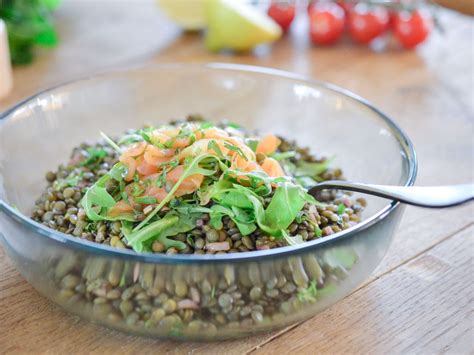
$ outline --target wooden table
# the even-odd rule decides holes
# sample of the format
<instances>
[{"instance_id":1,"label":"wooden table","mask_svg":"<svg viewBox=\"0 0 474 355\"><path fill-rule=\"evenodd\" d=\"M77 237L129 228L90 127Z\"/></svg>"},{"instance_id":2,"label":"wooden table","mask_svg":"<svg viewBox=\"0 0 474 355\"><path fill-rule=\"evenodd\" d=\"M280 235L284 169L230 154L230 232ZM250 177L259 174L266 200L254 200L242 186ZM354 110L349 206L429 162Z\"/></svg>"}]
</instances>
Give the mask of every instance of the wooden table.
<instances>
[{"instance_id":1,"label":"wooden table","mask_svg":"<svg viewBox=\"0 0 474 355\"><path fill-rule=\"evenodd\" d=\"M224 61L269 66L301 73L345 87L367 98L395 119L412 139L418 152L420 165L417 183L421 185L462 183L473 180L473 19L447 11L439 14L448 31L444 36L436 34L418 51L391 50L378 53L348 43L330 48L312 48L304 34L304 24L292 35L276 44L271 51L263 51L257 55L228 56L209 54L198 37L190 35L181 36L178 29L162 16L151 2L140 0L129 6L121 2L67 1L57 14L62 43L57 50L41 52L33 66L15 69L15 88L11 96L0 104L0 112L21 98L48 86L93 72L139 63ZM473 281L473 203L460 207L443 210L408 208L388 254L369 280L343 300L310 320L277 332L238 340L215 343L177 343L130 336L88 323L66 313L46 300L27 284L0 248L0 353L44 352L53 353L156 353L160 352L195 353L409 353L474 353Z\"/></svg>"}]
</instances>

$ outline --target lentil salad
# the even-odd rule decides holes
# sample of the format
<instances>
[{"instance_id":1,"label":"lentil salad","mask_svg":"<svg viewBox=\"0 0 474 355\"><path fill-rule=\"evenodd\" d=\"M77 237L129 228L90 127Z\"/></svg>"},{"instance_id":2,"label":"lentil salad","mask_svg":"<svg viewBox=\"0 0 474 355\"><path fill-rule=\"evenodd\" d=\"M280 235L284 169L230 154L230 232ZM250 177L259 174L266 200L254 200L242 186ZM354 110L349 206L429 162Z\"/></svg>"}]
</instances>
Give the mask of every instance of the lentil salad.
<instances>
[{"instance_id":1,"label":"lentil salad","mask_svg":"<svg viewBox=\"0 0 474 355\"><path fill-rule=\"evenodd\" d=\"M322 191L316 199L308 195L305 188L319 181L344 178L341 170L330 168L330 159L317 157L283 137L253 135L233 123L212 124L198 116L190 116L186 121L176 121L158 128L150 127L129 131L115 141L104 135L104 140L93 144L85 143L74 149L69 162L46 174L48 186L36 202L32 218L49 227L80 238L121 248L130 248L138 252L197 254L229 253L268 249L321 238L348 228L359 222L366 201L354 198L348 192L334 191Z\"/></svg>"}]
</instances>

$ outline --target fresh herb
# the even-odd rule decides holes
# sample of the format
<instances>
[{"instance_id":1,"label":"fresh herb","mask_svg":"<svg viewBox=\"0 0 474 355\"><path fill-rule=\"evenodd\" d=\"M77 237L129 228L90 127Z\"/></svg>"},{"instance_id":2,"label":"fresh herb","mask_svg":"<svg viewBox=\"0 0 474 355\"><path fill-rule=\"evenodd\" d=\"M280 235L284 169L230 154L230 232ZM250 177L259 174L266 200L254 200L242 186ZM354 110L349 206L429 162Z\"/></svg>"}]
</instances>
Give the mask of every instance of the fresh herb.
<instances>
[{"instance_id":1,"label":"fresh herb","mask_svg":"<svg viewBox=\"0 0 474 355\"><path fill-rule=\"evenodd\" d=\"M226 122L226 125L227 127L239 130L243 129L241 128L243 127L238 124L233 122Z\"/></svg>"},{"instance_id":2,"label":"fresh herb","mask_svg":"<svg viewBox=\"0 0 474 355\"><path fill-rule=\"evenodd\" d=\"M320 238L322 235L322 231L318 225L315 225L315 229L314 234L317 238Z\"/></svg>"},{"instance_id":3,"label":"fresh herb","mask_svg":"<svg viewBox=\"0 0 474 355\"><path fill-rule=\"evenodd\" d=\"M134 200L135 202L143 204L155 204L157 203L157 199L155 197L147 196L143 196L139 197L135 197Z\"/></svg>"},{"instance_id":4,"label":"fresh herb","mask_svg":"<svg viewBox=\"0 0 474 355\"><path fill-rule=\"evenodd\" d=\"M216 288L214 284L211 289L211 299L214 299L215 298Z\"/></svg>"},{"instance_id":5,"label":"fresh herb","mask_svg":"<svg viewBox=\"0 0 474 355\"><path fill-rule=\"evenodd\" d=\"M181 323L176 323L171 329L169 332L169 335L173 337L182 337L183 333L183 324Z\"/></svg>"},{"instance_id":6,"label":"fresh herb","mask_svg":"<svg viewBox=\"0 0 474 355\"><path fill-rule=\"evenodd\" d=\"M303 243L303 240L301 235L291 236L288 234L286 230L282 230L282 235L283 237L290 246L291 246Z\"/></svg>"},{"instance_id":7,"label":"fresh herb","mask_svg":"<svg viewBox=\"0 0 474 355\"><path fill-rule=\"evenodd\" d=\"M217 155L220 159L224 159L224 155L222 152L222 151L215 140L210 140L208 144L208 150L213 150Z\"/></svg>"},{"instance_id":8,"label":"fresh herb","mask_svg":"<svg viewBox=\"0 0 474 355\"><path fill-rule=\"evenodd\" d=\"M63 190L64 188L69 187L76 187L81 179L82 179L83 171L79 174L72 172L67 177L63 179L59 179L53 182L53 189L57 191Z\"/></svg>"},{"instance_id":9,"label":"fresh herb","mask_svg":"<svg viewBox=\"0 0 474 355\"><path fill-rule=\"evenodd\" d=\"M145 128L139 129L136 133L140 136L141 136L144 141L151 144L152 144L156 143L152 141L152 137L151 134L154 128L148 127Z\"/></svg>"},{"instance_id":10,"label":"fresh herb","mask_svg":"<svg viewBox=\"0 0 474 355\"><path fill-rule=\"evenodd\" d=\"M50 47L56 46L58 42L57 34L52 19L52 13L60 3L60 0L2 0L0 3L0 18L6 22L12 64L27 64L31 63L33 59L35 46Z\"/></svg>"},{"instance_id":11,"label":"fresh herb","mask_svg":"<svg viewBox=\"0 0 474 355\"><path fill-rule=\"evenodd\" d=\"M108 210L115 205L116 202L112 195L110 195L106 188L106 184L110 179L114 179L118 181L122 180L122 176L126 173L126 168L122 163L117 163L108 173L100 178L95 184L88 188L83 198L82 198L81 203L88 218L93 221L110 220L135 220L135 217L129 214L112 217L108 215Z\"/></svg>"},{"instance_id":12,"label":"fresh herb","mask_svg":"<svg viewBox=\"0 0 474 355\"><path fill-rule=\"evenodd\" d=\"M293 221L306 202L311 200L310 196L299 186L289 183L284 183L277 188L271 201L265 212L265 223L274 228L280 229L286 229Z\"/></svg>"},{"instance_id":13,"label":"fresh herb","mask_svg":"<svg viewBox=\"0 0 474 355\"><path fill-rule=\"evenodd\" d=\"M342 215L345 211L346 208L344 204L342 203L340 203L337 208L337 213L338 215Z\"/></svg>"},{"instance_id":14,"label":"fresh herb","mask_svg":"<svg viewBox=\"0 0 474 355\"><path fill-rule=\"evenodd\" d=\"M140 135L136 133L132 133L130 134L125 135L118 141L118 145L129 145L133 143L141 142L143 141L143 137Z\"/></svg>"},{"instance_id":15,"label":"fresh herb","mask_svg":"<svg viewBox=\"0 0 474 355\"><path fill-rule=\"evenodd\" d=\"M235 152L243 159L247 161L248 161L248 159L246 155L245 155L241 149L241 148L227 142L224 142L224 147L225 147L230 150Z\"/></svg>"},{"instance_id":16,"label":"fresh herb","mask_svg":"<svg viewBox=\"0 0 474 355\"><path fill-rule=\"evenodd\" d=\"M109 137L103 132L100 132L100 134L107 143L115 150L120 154L122 153L122 149Z\"/></svg>"},{"instance_id":17,"label":"fresh herb","mask_svg":"<svg viewBox=\"0 0 474 355\"><path fill-rule=\"evenodd\" d=\"M255 139L249 138L245 140L245 142L250 148L253 152L257 152L256 151L259 141Z\"/></svg>"},{"instance_id":18,"label":"fresh herb","mask_svg":"<svg viewBox=\"0 0 474 355\"><path fill-rule=\"evenodd\" d=\"M272 158L278 161L279 161L295 157L297 153L294 151L288 151L286 152L276 152L271 155Z\"/></svg>"},{"instance_id":19,"label":"fresh herb","mask_svg":"<svg viewBox=\"0 0 474 355\"><path fill-rule=\"evenodd\" d=\"M181 214L174 212L169 212L165 217L149 224L149 225L140 230L135 232L129 231L124 235L129 245L137 252L151 251L151 245L153 241L158 240L164 245L166 249L174 247L180 250L184 249L187 245L185 243L171 239L169 238L178 234L188 232L195 228L196 220L202 215L198 213L186 214Z\"/></svg>"},{"instance_id":20,"label":"fresh herb","mask_svg":"<svg viewBox=\"0 0 474 355\"><path fill-rule=\"evenodd\" d=\"M208 129L214 127L214 124L211 122L206 121L201 123L200 122L199 128L202 130Z\"/></svg>"},{"instance_id":21,"label":"fresh herb","mask_svg":"<svg viewBox=\"0 0 474 355\"><path fill-rule=\"evenodd\" d=\"M138 183L140 180L139 174L136 172L135 173L133 176L133 179L134 183Z\"/></svg>"},{"instance_id":22,"label":"fresh herb","mask_svg":"<svg viewBox=\"0 0 474 355\"><path fill-rule=\"evenodd\" d=\"M310 302L312 303L316 302L317 291L317 287L316 281L312 280L307 288L300 289L297 294L297 299L304 303Z\"/></svg>"},{"instance_id":23,"label":"fresh herb","mask_svg":"<svg viewBox=\"0 0 474 355\"><path fill-rule=\"evenodd\" d=\"M160 188L165 186L166 185L166 181L167 171L168 170L164 169L163 170L157 178L155 184L156 187L160 187Z\"/></svg>"},{"instance_id":24,"label":"fresh herb","mask_svg":"<svg viewBox=\"0 0 474 355\"><path fill-rule=\"evenodd\" d=\"M90 147L86 149L87 157L85 160L80 163L80 166L88 166L96 163L107 156L107 152L103 149L99 149L92 147Z\"/></svg>"},{"instance_id":25,"label":"fresh herb","mask_svg":"<svg viewBox=\"0 0 474 355\"><path fill-rule=\"evenodd\" d=\"M328 168L332 160L332 157L331 159L327 159L322 162L310 162L302 161L296 164L295 175L298 176L304 176L315 177L325 172Z\"/></svg>"},{"instance_id":26,"label":"fresh herb","mask_svg":"<svg viewBox=\"0 0 474 355\"><path fill-rule=\"evenodd\" d=\"M210 198L217 203L211 207L211 224L216 228L221 227L221 220L224 215L229 216L236 224L241 234L245 235L249 234L255 230L257 225L263 230L272 236L283 237L285 232L284 232L293 221L301 210L306 202L315 203L317 202L299 186L288 182L282 182L277 188L268 206L265 211L261 197L250 188L237 184L230 185L221 183L209 192ZM294 243L299 242L296 239Z\"/></svg>"},{"instance_id":27,"label":"fresh herb","mask_svg":"<svg viewBox=\"0 0 474 355\"><path fill-rule=\"evenodd\" d=\"M295 177L295 181L301 186L307 188L309 188L315 185L319 180L319 179L314 178L307 176L297 176L299 177Z\"/></svg>"},{"instance_id":28,"label":"fresh herb","mask_svg":"<svg viewBox=\"0 0 474 355\"><path fill-rule=\"evenodd\" d=\"M130 204L129 198L127 193L124 190L122 193L121 191L120 197L128 204Z\"/></svg>"}]
</instances>

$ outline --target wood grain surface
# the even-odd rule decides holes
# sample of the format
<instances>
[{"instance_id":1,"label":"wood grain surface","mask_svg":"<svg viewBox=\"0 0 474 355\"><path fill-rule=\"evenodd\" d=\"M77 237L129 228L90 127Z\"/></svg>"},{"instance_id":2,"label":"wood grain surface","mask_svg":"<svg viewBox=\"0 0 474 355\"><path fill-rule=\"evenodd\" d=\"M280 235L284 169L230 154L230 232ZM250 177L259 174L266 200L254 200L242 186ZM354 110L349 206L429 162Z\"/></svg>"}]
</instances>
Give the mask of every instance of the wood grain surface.
<instances>
[{"instance_id":1,"label":"wood grain surface","mask_svg":"<svg viewBox=\"0 0 474 355\"><path fill-rule=\"evenodd\" d=\"M448 31L443 35L436 33L418 51L402 51L391 45L385 51L377 52L345 42L335 47L317 48L309 46L304 19L300 18L292 32L271 49L263 49L256 54L232 56L207 53L198 35L184 35L160 13L152 1L66 1L56 15L62 43L53 51L40 51L34 65L14 70L15 87L10 97L0 103L0 112L27 95L49 86L100 71L142 63L222 61L268 66L293 71L345 87L367 98L395 119L412 139L418 153L420 164L417 185L462 183L473 180L473 118L474 114L473 39L474 24L471 18L444 10L440 17ZM473 299L474 290L473 203L459 207L442 210L430 210L408 207L390 250L370 279L343 300L310 320L281 331L238 340L215 343L178 343L131 336L88 323L66 313L40 296L23 279L0 248L0 353L48 353L59 354L82 353L122 354L135 353L176 353L229 354L250 353L421 353L474 353L474 330Z\"/></svg>"}]
</instances>

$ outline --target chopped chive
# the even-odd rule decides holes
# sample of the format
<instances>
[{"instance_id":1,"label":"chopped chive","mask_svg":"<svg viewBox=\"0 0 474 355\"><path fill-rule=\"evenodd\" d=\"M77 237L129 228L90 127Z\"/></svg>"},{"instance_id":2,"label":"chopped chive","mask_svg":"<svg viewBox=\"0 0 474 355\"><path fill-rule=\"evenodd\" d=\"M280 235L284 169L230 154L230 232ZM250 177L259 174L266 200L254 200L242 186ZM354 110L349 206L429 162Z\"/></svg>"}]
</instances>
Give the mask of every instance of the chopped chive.
<instances>
[{"instance_id":1,"label":"chopped chive","mask_svg":"<svg viewBox=\"0 0 474 355\"><path fill-rule=\"evenodd\" d=\"M224 157L224 155L220 148L215 140L210 140L208 144L208 148L209 150L213 150L218 156L219 158L223 159Z\"/></svg>"},{"instance_id":2,"label":"chopped chive","mask_svg":"<svg viewBox=\"0 0 474 355\"><path fill-rule=\"evenodd\" d=\"M224 142L224 146L228 149L235 152L242 158L247 161L248 159L241 149L238 147L234 145L227 143L229 142Z\"/></svg>"},{"instance_id":3,"label":"chopped chive","mask_svg":"<svg viewBox=\"0 0 474 355\"><path fill-rule=\"evenodd\" d=\"M100 134L107 143L115 150L119 153L121 154L122 153L122 149L109 137L103 132L101 130Z\"/></svg>"},{"instance_id":4,"label":"chopped chive","mask_svg":"<svg viewBox=\"0 0 474 355\"><path fill-rule=\"evenodd\" d=\"M147 196L143 196L139 197L135 197L135 201L138 203L145 204L155 204L158 202L156 198L155 197Z\"/></svg>"}]
</instances>

